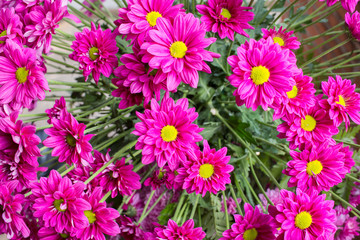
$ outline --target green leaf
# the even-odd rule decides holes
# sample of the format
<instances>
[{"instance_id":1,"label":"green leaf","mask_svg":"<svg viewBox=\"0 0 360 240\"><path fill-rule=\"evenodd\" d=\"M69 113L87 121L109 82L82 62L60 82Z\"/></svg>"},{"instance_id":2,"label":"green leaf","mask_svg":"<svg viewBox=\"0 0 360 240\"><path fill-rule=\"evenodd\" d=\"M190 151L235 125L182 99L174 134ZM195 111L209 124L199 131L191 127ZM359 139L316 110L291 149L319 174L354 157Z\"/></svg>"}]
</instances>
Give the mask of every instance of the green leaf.
<instances>
[{"instance_id":1,"label":"green leaf","mask_svg":"<svg viewBox=\"0 0 360 240\"><path fill-rule=\"evenodd\" d=\"M166 225L168 221L174 214L176 209L177 203L170 203L161 211L159 216L158 217L159 224L164 225Z\"/></svg>"}]
</instances>

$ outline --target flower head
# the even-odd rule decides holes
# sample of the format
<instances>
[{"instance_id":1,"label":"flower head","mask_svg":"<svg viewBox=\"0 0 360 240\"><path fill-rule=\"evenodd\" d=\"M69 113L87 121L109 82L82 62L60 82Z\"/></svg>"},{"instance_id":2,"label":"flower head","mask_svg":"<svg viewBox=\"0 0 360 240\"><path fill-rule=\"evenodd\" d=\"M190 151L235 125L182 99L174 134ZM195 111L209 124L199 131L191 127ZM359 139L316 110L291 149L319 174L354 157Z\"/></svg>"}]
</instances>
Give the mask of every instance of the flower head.
<instances>
[{"instance_id":1,"label":"flower head","mask_svg":"<svg viewBox=\"0 0 360 240\"><path fill-rule=\"evenodd\" d=\"M60 119L60 112L64 110L66 111L66 102L63 96L59 99L55 100L55 104L54 104L53 108L47 109L45 111L47 114L49 118L48 123L51 124L51 120L54 118L56 119Z\"/></svg>"},{"instance_id":2,"label":"flower head","mask_svg":"<svg viewBox=\"0 0 360 240\"><path fill-rule=\"evenodd\" d=\"M290 78L293 74L293 70L296 66L291 58L290 51L287 49L283 49L277 44L273 44L272 39L256 41L252 39L248 42L248 40L237 49L237 55L233 55L228 58L228 63L230 64L233 74L227 78L236 89L233 95L236 95L236 103L240 106L245 104L247 108L251 108L255 111L260 104L265 111L272 104L275 98L280 96L284 93L292 90L292 86L295 84L293 79Z\"/></svg>"},{"instance_id":3,"label":"flower head","mask_svg":"<svg viewBox=\"0 0 360 240\"><path fill-rule=\"evenodd\" d=\"M116 45L116 39L115 41L116 34L112 33L110 29L102 30L99 24L97 29L95 25L92 21L91 26L91 30L84 28L83 32L79 32L75 33L76 40L72 43L71 47L75 51L69 55L70 59L80 62L79 70L83 70L83 74L86 82L90 73L94 79L97 84L100 77L100 73L109 78L114 69L118 66L118 62L116 55L118 51L118 47Z\"/></svg>"},{"instance_id":4,"label":"flower head","mask_svg":"<svg viewBox=\"0 0 360 240\"><path fill-rule=\"evenodd\" d=\"M337 231L335 235L335 240L349 240L354 239L355 236L359 236L358 232L360 229L359 225L356 220L356 217L350 217L349 213L350 211L349 209L345 209L340 205L335 207L336 215L336 219L335 223L337 227Z\"/></svg>"},{"instance_id":5,"label":"flower head","mask_svg":"<svg viewBox=\"0 0 360 240\"><path fill-rule=\"evenodd\" d=\"M329 239L336 232L335 219L334 202L330 200L325 200L326 196L325 194L319 195L316 190L309 190L304 192L298 188L295 193L285 190L286 189L281 190L281 195L283 199L283 203L275 206L269 206L269 214L276 220L280 227L278 239L307 239L311 240L320 239L324 240ZM323 235L323 238L318 237Z\"/></svg>"},{"instance_id":6,"label":"flower head","mask_svg":"<svg viewBox=\"0 0 360 240\"><path fill-rule=\"evenodd\" d=\"M130 218L124 215L120 215L120 216L117 220L118 225L119 223L120 231L120 236L124 238L126 240L139 240L143 239L144 232L142 230L139 225L138 225Z\"/></svg>"},{"instance_id":7,"label":"flower head","mask_svg":"<svg viewBox=\"0 0 360 240\"><path fill-rule=\"evenodd\" d=\"M345 21L348 26L348 27L354 38L355 38L360 41L360 13L357 11L356 11L352 14L351 15L348 11L345 15Z\"/></svg>"},{"instance_id":8,"label":"flower head","mask_svg":"<svg viewBox=\"0 0 360 240\"><path fill-rule=\"evenodd\" d=\"M0 54L3 50L3 48L7 39L12 39L13 41L17 41L21 43L23 39L22 29L23 25L19 17L15 12L15 8L0 8Z\"/></svg>"},{"instance_id":9,"label":"flower head","mask_svg":"<svg viewBox=\"0 0 360 240\"><path fill-rule=\"evenodd\" d=\"M224 199L222 195L221 207L221 211L224 212L225 212L225 203L226 200L227 211L228 213L233 215L234 214L237 212L236 206L236 202L235 201L232 197L227 198L226 197L224 202ZM240 198L236 198L238 199L236 200L239 204L241 203L241 199Z\"/></svg>"},{"instance_id":10,"label":"flower head","mask_svg":"<svg viewBox=\"0 0 360 240\"><path fill-rule=\"evenodd\" d=\"M280 190L278 188L272 189L268 188L265 193L266 193L267 196L276 207L277 204L281 204L283 201L280 194ZM263 194L259 194L259 197L264 207L269 205L267 204L269 204L266 198Z\"/></svg>"},{"instance_id":11,"label":"flower head","mask_svg":"<svg viewBox=\"0 0 360 240\"><path fill-rule=\"evenodd\" d=\"M168 222L167 226L163 226L156 228L155 229L155 233L156 239L165 239L174 240L178 239L191 240L200 240L204 239L206 235L204 231L203 232L201 227L195 228L194 227L194 221L191 219L187 220L182 226L178 226L176 222L170 219Z\"/></svg>"},{"instance_id":12,"label":"flower head","mask_svg":"<svg viewBox=\"0 0 360 240\"><path fill-rule=\"evenodd\" d=\"M138 112L136 113L141 121L135 124L135 129L132 133L138 136L140 136L136 145L136 149L143 149L142 154L142 164L149 164L155 160L160 168L168 164L171 170L175 170L178 166L180 162L185 162L187 158L186 154L192 154L197 145L195 143L203 139L199 133L203 130L193 123L198 116L194 108L188 108L189 104L187 98L179 99L175 104L174 100L167 95L165 95L160 105L152 98L150 109L146 109L143 114Z\"/></svg>"},{"instance_id":13,"label":"flower head","mask_svg":"<svg viewBox=\"0 0 360 240\"><path fill-rule=\"evenodd\" d=\"M272 29L268 29L270 30L263 28L262 30L264 39L268 39L268 38L272 39L273 43L276 44L280 45L283 49L298 49L301 44L298 40L297 42L297 37L293 36L290 36L295 32L293 31L286 32L286 30L281 27L277 31L275 27Z\"/></svg>"},{"instance_id":14,"label":"flower head","mask_svg":"<svg viewBox=\"0 0 360 240\"><path fill-rule=\"evenodd\" d=\"M176 181L183 183L183 188L189 193L196 192L196 194L200 194L204 197L206 194L208 192L216 194L218 191L227 189L225 185L231 182L229 173L235 168L228 163L230 159L230 156L226 156L227 148L225 147L217 151L214 149L210 149L209 143L205 140L203 141L204 147L203 152L196 150L196 157L189 157L188 161L184 162L184 167L177 170L179 174L177 177Z\"/></svg>"},{"instance_id":15,"label":"flower head","mask_svg":"<svg viewBox=\"0 0 360 240\"><path fill-rule=\"evenodd\" d=\"M144 50L143 62L148 63L151 69L162 69L157 74L160 79L167 79L167 91L174 91L181 82L188 84L195 89L198 83L199 78L198 71L203 71L207 73L211 73L211 68L203 61L213 61L213 57L217 58L221 55L205 50L209 45L216 41L216 38L205 38L206 31L200 21L191 14L180 14L175 17L173 22L164 18L157 19L156 29L149 30L149 36L148 41L142 44L140 48Z\"/></svg>"},{"instance_id":16,"label":"flower head","mask_svg":"<svg viewBox=\"0 0 360 240\"><path fill-rule=\"evenodd\" d=\"M254 13L249 11L253 7L241 7L243 1L231 0L210 0L204 5L197 5L197 9L202 16L201 21L205 23L206 31L210 32L218 33L221 39L227 37L233 41L234 41L234 32L238 33L247 37L250 37L243 29L254 29L248 22L252 21L254 17Z\"/></svg>"},{"instance_id":17,"label":"flower head","mask_svg":"<svg viewBox=\"0 0 360 240\"><path fill-rule=\"evenodd\" d=\"M45 130L45 133L49 135L49 137L43 141L44 146L46 146L50 148L54 148L52 152L52 156L59 156L59 162L65 162L70 165L73 163L77 166L87 166L94 160L91 153L92 147L89 141L93 136L92 134L84 135L86 125L82 123L79 124L77 120L69 113L63 110L60 114L60 118L58 119L53 118L52 121L53 127Z\"/></svg>"},{"instance_id":18,"label":"flower head","mask_svg":"<svg viewBox=\"0 0 360 240\"><path fill-rule=\"evenodd\" d=\"M150 186L154 189L156 189L163 185L164 185L169 189L173 189L175 184L175 173L167 166L165 166L161 169L159 169L153 172L152 176L145 180L144 185L146 186Z\"/></svg>"}]
</instances>

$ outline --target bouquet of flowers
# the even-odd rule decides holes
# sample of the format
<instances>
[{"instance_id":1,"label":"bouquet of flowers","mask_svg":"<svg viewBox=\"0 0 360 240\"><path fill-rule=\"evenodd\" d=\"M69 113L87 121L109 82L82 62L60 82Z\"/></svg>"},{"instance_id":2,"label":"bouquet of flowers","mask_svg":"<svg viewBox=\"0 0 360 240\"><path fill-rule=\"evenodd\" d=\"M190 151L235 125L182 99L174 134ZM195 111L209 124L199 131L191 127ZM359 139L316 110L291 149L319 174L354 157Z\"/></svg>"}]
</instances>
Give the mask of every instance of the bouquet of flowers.
<instances>
[{"instance_id":1,"label":"bouquet of flowers","mask_svg":"<svg viewBox=\"0 0 360 240\"><path fill-rule=\"evenodd\" d=\"M7 239L82 240L180 240L220 239L225 240L351 240L359 236L360 200L360 146L357 139L360 128L360 93L354 82L360 80L360 18L358 0L270 0L0 0L0 234L5 234Z\"/></svg>"}]
</instances>

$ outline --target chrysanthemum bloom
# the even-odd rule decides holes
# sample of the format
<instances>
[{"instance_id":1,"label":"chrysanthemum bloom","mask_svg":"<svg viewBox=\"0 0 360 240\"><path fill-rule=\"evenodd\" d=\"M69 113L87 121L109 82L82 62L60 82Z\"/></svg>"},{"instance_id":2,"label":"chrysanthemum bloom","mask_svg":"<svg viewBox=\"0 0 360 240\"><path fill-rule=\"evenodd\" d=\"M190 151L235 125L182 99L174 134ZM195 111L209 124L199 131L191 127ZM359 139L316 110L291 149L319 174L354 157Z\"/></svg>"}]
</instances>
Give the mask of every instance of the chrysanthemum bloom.
<instances>
[{"instance_id":1,"label":"chrysanthemum bloom","mask_svg":"<svg viewBox=\"0 0 360 240\"><path fill-rule=\"evenodd\" d=\"M1 204L0 212L1 216L0 221L0 225L1 233L6 233L8 239L13 239L14 235L21 236L24 238L28 237L30 235L30 231L24 221L24 216L21 215L21 213L25 199L22 194L18 194L12 195L12 194L16 187L18 183L17 181L12 181L5 184L0 184L0 206Z\"/></svg>"},{"instance_id":2,"label":"chrysanthemum bloom","mask_svg":"<svg viewBox=\"0 0 360 240\"><path fill-rule=\"evenodd\" d=\"M344 169L345 169L343 174L341 174L339 175L343 178L345 178L346 174L351 172L352 167L355 165L355 162L353 158L352 159L353 153L353 151L349 148L351 147L347 146L343 147L343 143L340 143L333 146L336 150L337 151L345 155L344 156L343 158L344 160Z\"/></svg>"},{"instance_id":3,"label":"chrysanthemum bloom","mask_svg":"<svg viewBox=\"0 0 360 240\"><path fill-rule=\"evenodd\" d=\"M176 103L166 93L160 105L152 98L150 109L146 109L143 114L138 112L136 113L141 121L135 124L135 129L132 133L141 137L139 137L135 147L137 149L142 149L142 164L149 164L155 160L160 168L164 167L166 162L172 171L176 170L180 162L185 162L187 158L186 154L192 154L195 147L197 147L195 143L201 141L203 137L198 133L203 130L193 123L199 115L195 112L195 108L189 108L188 98L179 99Z\"/></svg>"},{"instance_id":4,"label":"chrysanthemum bloom","mask_svg":"<svg viewBox=\"0 0 360 240\"><path fill-rule=\"evenodd\" d=\"M351 15L348 11L345 15L345 21L348 26L351 33L352 33L353 37L360 41L360 13L357 11L356 11L352 14Z\"/></svg>"},{"instance_id":5,"label":"chrysanthemum bloom","mask_svg":"<svg viewBox=\"0 0 360 240\"><path fill-rule=\"evenodd\" d=\"M112 198L116 197L119 193L122 195L126 195L130 196L133 190L139 189L141 188L140 177L137 173L133 172L133 165L130 164L128 165L125 164L125 158L121 158L123 159L118 160L114 163L112 163L103 171L99 181L100 186L102 186L105 192L112 191L111 196ZM109 152L106 157L110 160Z\"/></svg>"},{"instance_id":6,"label":"chrysanthemum bloom","mask_svg":"<svg viewBox=\"0 0 360 240\"><path fill-rule=\"evenodd\" d=\"M354 206L356 207L356 206L360 204L360 189L359 187L360 183L356 182L355 181L355 186L352 187L349 198L349 203Z\"/></svg>"},{"instance_id":7,"label":"chrysanthemum bloom","mask_svg":"<svg viewBox=\"0 0 360 240\"><path fill-rule=\"evenodd\" d=\"M223 232L223 237L218 240L231 240L235 239L254 240L264 240L275 239L276 227L276 223L270 215L261 213L258 207L253 208L249 203L245 203L244 208L245 214L244 216L238 215L234 215L235 223L230 227L232 228Z\"/></svg>"},{"instance_id":8,"label":"chrysanthemum bloom","mask_svg":"<svg viewBox=\"0 0 360 240\"><path fill-rule=\"evenodd\" d=\"M345 154L338 151L338 149L327 144L329 143L324 143L318 146L311 145L301 152L293 151L289 151L293 159L287 163L287 169L283 170L283 173L291 177L288 182L288 187L297 187L304 191L309 188L313 188L319 191L319 192L323 190L328 191L332 187L338 184L342 181L342 178L347 172L344 166L344 160Z\"/></svg>"},{"instance_id":9,"label":"chrysanthemum bloom","mask_svg":"<svg viewBox=\"0 0 360 240\"><path fill-rule=\"evenodd\" d=\"M298 49L301 44L298 40L297 42L297 37L293 36L290 36L295 32L293 31L286 32L286 30L281 27L280 27L277 31L275 27L273 29L269 29L269 30L265 28L262 29L263 34L263 38L266 39L271 38L273 42L278 44L284 49Z\"/></svg>"},{"instance_id":10,"label":"chrysanthemum bloom","mask_svg":"<svg viewBox=\"0 0 360 240\"><path fill-rule=\"evenodd\" d=\"M342 5L344 9L348 12L354 12L356 8L356 6L359 0L340 0ZM326 0L328 6L331 6L338 2L339 0ZM324 0L318 0L321 1L326 1Z\"/></svg>"},{"instance_id":11,"label":"chrysanthemum bloom","mask_svg":"<svg viewBox=\"0 0 360 240\"><path fill-rule=\"evenodd\" d=\"M295 85L292 86L292 90L282 94L280 97L274 99L274 101L271 107L274 109L274 114L273 116L274 120L281 118L286 115L290 115L294 114L299 116L305 118L305 113L306 109L313 107L315 104L315 93L316 91L312 82L311 84L312 78L303 74L300 69L300 72L292 77L295 81Z\"/></svg>"},{"instance_id":12,"label":"chrysanthemum bloom","mask_svg":"<svg viewBox=\"0 0 360 240\"><path fill-rule=\"evenodd\" d=\"M150 30L148 41L141 45L141 49L145 50L145 54L141 61L149 64L152 69L162 69L162 76L157 76L163 79L167 78L167 87L168 91L174 91L181 82L188 84L192 87L196 89L199 79L198 71L203 71L207 73L211 73L211 68L203 61L213 61L213 58L219 58L219 54L205 50L208 46L215 42L217 38L205 38L206 32L203 24L200 24L200 20L196 18L191 14L180 14L175 17L173 24L170 20L163 18L157 19L156 29Z\"/></svg>"},{"instance_id":13,"label":"chrysanthemum bloom","mask_svg":"<svg viewBox=\"0 0 360 240\"><path fill-rule=\"evenodd\" d=\"M118 32L124 36L128 40L132 40L131 44L141 44L144 40L150 30L156 28L158 19L161 18L172 20L179 14L185 11L181 9L183 5L179 4L172 7L174 0L128 0L128 8L119 8L119 15L120 19L115 22L118 27Z\"/></svg>"},{"instance_id":14,"label":"chrysanthemum bloom","mask_svg":"<svg viewBox=\"0 0 360 240\"><path fill-rule=\"evenodd\" d=\"M300 150L304 149L306 143L310 143L316 145L325 142L334 143L334 140L330 137L337 134L339 130L338 129L330 118L328 112L319 106L318 101L322 98L319 96L315 98L317 99L315 106L306 110L305 113L305 118L302 118L294 114L288 115L283 117L284 123L280 124L276 129L280 132L278 135L279 138L285 138L289 143L290 149L295 149L299 146Z\"/></svg>"},{"instance_id":15,"label":"chrysanthemum bloom","mask_svg":"<svg viewBox=\"0 0 360 240\"><path fill-rule=\"evenodd\" d=\"M90 73L94 79L97 84L102 73L105 77L109 77L113 71L118 65L118 61L116 55L118 51L118 47L116 45L116 35L110 31L112 30L107 28L104 32L98 24L97 30L94 23L92 21L91 26L91 30L84 28L83 32L79 32L75 33L76 40L72 43L71 47L75 51L69 55L70 59L80 62L79 70L83 70L83 74L85 78L86 82Z\"/></svg>"},{"instance_id":16,"label":"chrysanthemum bloom","mask_svg":"<svg viewBox=\"0 0 360 240\"><path fill-rule=\"evenodd\" d=\"M337 227L337 231L335 235L335 240L349 240L354 239L354 237L359 235L358 231L360 230L359 225L356 220L356 217L350 217L349 213L350 211L349 209L345 209L340 205L335 207L336 215L336 219L335 223Z\"/></svg>"},{"instance_id":17,"label":"chrysanthemum bloom","mask_svg":"<svg viewBox=\"0 0 360 240\"><path fill-rule=\"evenodd\" d=\"M280 190L278 188L272 189L268 188L265 193L266 193L267 196L272 202L276 207L277 204L281 204L283 201L282 197L281 199ZM264 195L263 194L259 194L259 197L263 205L264 206L268 206L268 202Z\"/></svg>"},{"instance_id":18,"label":"chrysanthemum bloom","mask_svg":"<svg viewBox=\"0 0 360 240\"><path fill-rule=\"evenodd\" d=\"M51 120L54 118L56 119L60 119L60 112L64 110L66 111L66 102L63 96L59 99L55 100L55 103L53 107L49 109L46 109L45 111L47 114L49 118L47 122L50 124L51 124Z\"/></svg>"},{"instance_id":19,"label":"chrysanthemum bloom","mask_svg":"<svg viewBox=\"0 0 360 240\"><path fill-rule=\"evenodd\" d=\"M249 11L253 7L241 7L243 0L208 0L205 5L197 5L197 9L202 16L201 21L205 23L206 31L210 32L218 33L221 39L227 37L234 41L234 32L238 33L244 36L249 37L249 35L243 29L255 29L247 23L252 21L254 17L254 13Z\"/></svg>"},{"instance_id":20,"label":"chrysanthemum bloom","mask_svg":"<svg viewBox=\"0 0 360 240\"><path fill-rule=\"evenodd\" d=\"M260 104L265 111L271 105L276 97L279 97L286 92L291 91L295 83L291 78L293 74L292 70L296 67L295 64L290 61L290 50L281 48L278 44L273 44L272 39L256 41L252 39L248 42L248 40L237 49L237 55L233 55L228 58L228 63L230 64L233 74L227 78L236 89L233 94L236 96L236 103L240 106L245 104L247 108L251 108L255 111Z\"/></svg>"},{"instance_id":21,"label":"chrysanthemum bloom","mask_svg":"<svg viewBox=\"0 0 360 240\"><path fill-rule=\"evenodd\" d=\"M41 100L45 99L45 91L50 90L47 82L44 76L44 70L38 63L36 51L30 48L25 48L8 39L3 50L3 56L0 56L0 104L18 103L27 108L31 107L33 100L37 99Z\"/></svg>"},{"instance_id":22,"label":"chrysanthemum bloom","mask_svg":"<svg viewBox=\"0 0 360 240\"><path fill-rule=\"evenodd\" d=\"M53 170L50 173L48 178L41 177L40 182L33 184L32 192L34 197L34 202L33 206L34 210L34 216L39 218L43 221L45 227L54 227L58 233L63 233L64 229L72 232L73 228L78 229L86 227L88 223L87 219L83 213L86 209L91 209L91 205L85 200L81 196L83 192L85 185L80 182L72 184L69 178L65 177L63 179L57 171Z\"/></svg>"},{"instance_id":23,"label":"chrysanthemum bloom","mask_svg":"<svg viewBox=\"0 0 360 240\"><path fill-rule=\"evenodd\" d=\"M109 235L114 236L120 233L119 225L114 220L120 216L120 214L116 209L110 208L106 208L106 202L100 202L103 196L103 191L101 187L96 187L92 193L89 197L84 196L88 201L92 207L86 209L83 213L88 221L88 226L84 228L77 228L73 230L77 238L81 240L105 240L105 234Z\"/></svg>"},{"instance_id":24,"label":"chrysanthemum bloom","mask_svg":"<svg viewBox=\"0 0 360 240\"><path fill-rule=\"evenodd\" d=\"M46 53L50 52L50 47L52 38L52 34L55 34L55 29L59 27L58 23L68 14L67 10L67 6L62 6L62 0L44 0L44 4L35 6L30 11L25 20L25 31L24 36L27 40L27 45L35 49L42 49Z\"/></svg>"},{"instance_id":25,"label":"chrysanthemum bloom","mask_svg":"<svg viewBox=\"0 0 360 240\"><path fill-rule=\"evenodd\" d=\"M74 237L71 236L71 233L65 230L60 233L59 233L53 228L42 227L39 231L38 233L38 237L43 240L65 240L63 239L72 240L78 240L78 238Z\"/></svg>"},{"instance_id":26,"label":"chrysanthemum bloom","mask_svg":"<svg viewBox=\"0 0 360 240\"><path fill-rule=\"evenodd\" d=\"M195 228L194 227L194 221L191 219L187 220L182 226L178 226L176 222L170 219L169 220L167 226L163 226L161 227L155 228L155 233L156 239L166 239L173 240L177 239L196 240L200 240L204 239L206 235L204 231L203 232L201 227Z\"/></svg>"},{"instance_id":27,"label":"chrysanthemum bloom","mask_svg":"<svg viewBox=\"0 0 360 240\"><path fill-rule=\"evenodd\" d=\"M151 177L147 178L144 183L145 186L151 186L153 190L158 188L163 185L164 185L169 189L173 189L174 185L175 177L176 176L174 172L167 166L164 167L164 168L154 171Z\"/></svg>"},{"instance_id":28,"label":"chrysanthemum bloom","mask_svg":"<svg viewBox=\"0 0 360 240\"><path fill-rule=\"evenodd\" d=\"M340 76L336 75L336 79L329 77L328 82L322 81L322 88L323 92L329 99L323 99L319 101L320 106L329 111L330 118L334 121L334 125L338 127L344 121L347 129L350 124L349 116L356 124L360 124L360 94L355 92L356 85L352 84L351 80L346 79L342 79Z\"/></svg>"},{"instance_id":29,"label":"chrysanthemum bloom","mask_svg":"<svg viewBox=\"0 0 360 240\"><path fill-rule=\"evenodd\" d=\"M89 141L94 135L92 134L84 135L84 131L86 127L86 125L82 123L79 124L77 120L69 113L63 110L60 114L60 118L58 119L53 118L52 120L53 128L45 129L45 133L49 135L49 137L43 141L43 145L49 148L54 148L52 152L52 156L59 156L59 162L65 162L70 165L73 163L77 166L87 166L94 160L91 153L92 147Z\"/></svg>"},{"instance_id":30,"label":"chrysanthemum bloom","mask_svg":"<svg viewBox=\"0 0 360 240\"><path fill-rule=\"evenodd\" d=\"M117 220L118 225L119 223L120 232L120 236L124 238L126 240L139 240L144 239L144 233L140 227L140 226L135 223L132 219L124 215L120 215L119 219L118 217Z\"/></svg>"},{"instance_id":31,"label":"chrysanthemum bloom","mask_svg":"<svg viewBox=\"0 0 360 240\"><path fill-rule=\"evenodd\" d=\"M283 199L283 203L275 206L269 206L269 213L278 223L280 227L278 240L291 239L306 239L313 240L317 239L326 240L331 239L336 230L335 221L335 217L334 202L330 200L325 200L326 196L325 194L319 195L316 190L309 190L305 192L297 188L295 193L285 190L286 189L281 190L281 195ZM325 232L327 235L323 236Z\"/></svg>"},{"instance_id":32,"label":"chrysanthemum bloom","mask_svg":"<svg viewBox=\"0 0 360 240\"><path fill-rule=\"evenodd\" d=\"M233 215L234 214L237 212L236 205L236 204L235 200L231 197L227 198L226 199L227 211L228 213ZM221 207L221 211L224 212L225 212L225 208L224 199L222 195ZM237 198L237 200L239 204L241 203L241 199L239 198Z\"/></svg>"},{"instance_id":33,"label":"chrysanthemum bloom","mask_svg":"<svg viewBox=\"0 0 360 240\"><path fill-rule=\"evenodd\" d=\"M1 9L0 7L0 54L3 50L3 48L7 39L11 39L20 43L21 43L23 38L22 29L23 24L22 23L19 17L15 12L14 8L5 8Z\"/></svg>"},{"instance_id":34,"label":"chrysanthemum bloom","mask_svg":"<svg viewBox=\"0 0 360 240\"><path fill-rule=\"evenodd\" d=\"M183 188L189 193L196 192L196 194L200 194L204 197L206 194L208 192L216 194L218 191L226 189L226 184L231 183L230 177L230 173L235 168L229 164L230 156L226 156L227 150L226 146L218 151L215 149L211 149L208 143L205 139L203 142L204 147L202 152L198 150L196 152L196 157L189 157L188 161L184 162L184 167L177 170L178 174L175 181L183 183Z\"/></svg>"}]
</instances>

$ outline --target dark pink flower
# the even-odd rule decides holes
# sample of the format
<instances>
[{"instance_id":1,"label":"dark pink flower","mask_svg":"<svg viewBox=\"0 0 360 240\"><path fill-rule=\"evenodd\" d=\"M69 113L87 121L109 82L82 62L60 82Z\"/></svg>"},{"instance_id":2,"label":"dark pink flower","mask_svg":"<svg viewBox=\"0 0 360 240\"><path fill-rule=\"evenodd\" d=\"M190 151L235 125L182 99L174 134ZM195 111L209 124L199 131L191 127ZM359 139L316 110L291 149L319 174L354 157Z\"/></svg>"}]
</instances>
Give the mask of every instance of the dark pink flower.
<instances>
[{"instance_id":1,"label":"dark pink flower","mask_svg":"<svg viewBox=\"0 0 360 240\"><path fill-rule=\"evenodd\" d=\"M164 185L169 189L173 189L175 184L175 173L167 166L165 166L161 169L159 169L153 172L152 176L145 180L144 185L147 186L151 186L153 190L154 190L160 187L160 186Z\"/></svg>"},{"instance_id":2,"label":"dark pink flower","mask_svg":"<svg viewBox=\"0 0 360 240\"><path fill-rule=\"evenodd\" d=\"M351 15L348 11L345 15L345 21L348 26L348 27L354 38L360 41L360 13L357 11L356 11L352 14Z\"/></svg>"},{"instance_id":3,"label":"dark pink flower","mask_svg":"<svg viewBox=\"0 0 360 240\"><path fill-rule=\"evenodd\" d=\"M277 31L275 27L272 29L268 29L270 30L263 28L262 30L263 34L263 38L266 39L270 38L274 41L273 42L278 44L284 49L298 49L301 44L298 40L297 42L297 37L293 36L292 38L291 35L295 32L293 31L286 32L286 30L281 27Z\"/></svg>"},{"instance_id":4,"label":"dark pink flower","mask_svg":"<svg viewBox=\"0 0 360 240\"><path fill-rule=\"evenodd\" d=\"M132 219L124 215L120 215L120 216L117 220L118 225L119 223L120 231L120 236L124 238L126 240L143 240L144 238L144 233L140 226L135 223Z\"/></svg>"},{"instance_id":5,"label":"dark pink flower","mask_svg":"<svg viewBox=\"0 0 360 240\"><path fill-rule=\"evenodd\" d=\"M243 29L255 29L247 23L252 21L254 17L254 13L249 11L253 7L242 7L243 0L208 0L205 5L198 5L196 7L200 14L205 15L201 17L201 21L205 24L206 31L210 32L218 33L221 39L227 37L233 41L234 41L234 32L238 33L247 37L250 37Z\"/></svg>"},{"instance_id":6,"label":"dark pink flower","mask_svg":"<svg viewBox=\"0 0 360 240\"><path fill-rule=\"evenodd\" d=\"M3 50L3 48L7 39L11 39L16 42L21 43L22 43L23 39L22 29L23 25L19 17L15 12L14 8L0 8L0 54Z\"/></svg>"},{"instance_id":7,"label":"dark pink flower","mask_svg":"<svg viewBox=\"0 0 360 240\"><path fill-rule=\"evenodd\" d=\"M162 239L175 240L179 239L188 240L200 240L204 239L206 235L204 231L203 232L201 227L195 228L194 227L194 221L191 219L187 220L182 226L178 226L176 222L170 219L168 222L167 226L163 226L156 228L155 227L155 231L156 239Z\"/></svg>"},{"instance_id":8,"label":"dark pink flower","mask_svg":"<svg viewBox=\"0 0 360 240\"><path fill-rule=\"evenodd\" d=\"M66 111L66 102L64 97L63 96L59 99L55 100L55 103L53 107L49 109L46 109L45 111L47 114L49 118L48 123L51 124L51 120L54 118L56 119L60 119L60 112L64 110Z\"/></svg>"}]
</instances>

